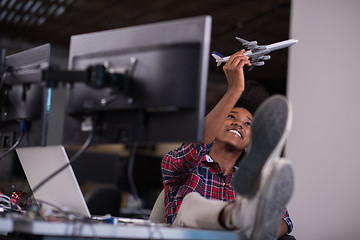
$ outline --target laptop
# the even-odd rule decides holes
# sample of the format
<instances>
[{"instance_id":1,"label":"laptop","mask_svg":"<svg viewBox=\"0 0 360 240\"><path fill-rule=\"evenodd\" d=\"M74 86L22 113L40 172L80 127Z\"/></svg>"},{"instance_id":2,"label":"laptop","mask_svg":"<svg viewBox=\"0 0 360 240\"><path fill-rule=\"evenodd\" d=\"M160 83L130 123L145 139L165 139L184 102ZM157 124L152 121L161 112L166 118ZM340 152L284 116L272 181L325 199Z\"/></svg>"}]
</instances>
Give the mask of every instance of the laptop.
<instances>
[{"instance_id":1,"label":"laptop","mask_svg":"<svg viewBox=\"0 0 360 240\"><path fill-rule=\"evenodd\" d=\"M40 187L40 188L33 193L36 201L45 208L50 208L49 203L69 212L80 214L86 217L90 217L90 212L87 205L71 165L68 165L65 169ZM28 147L15 149L20 161L32 191L42 181L69 162L67 154L63 146L48 146L44 147Z\"/></svg>"}]
</instances>

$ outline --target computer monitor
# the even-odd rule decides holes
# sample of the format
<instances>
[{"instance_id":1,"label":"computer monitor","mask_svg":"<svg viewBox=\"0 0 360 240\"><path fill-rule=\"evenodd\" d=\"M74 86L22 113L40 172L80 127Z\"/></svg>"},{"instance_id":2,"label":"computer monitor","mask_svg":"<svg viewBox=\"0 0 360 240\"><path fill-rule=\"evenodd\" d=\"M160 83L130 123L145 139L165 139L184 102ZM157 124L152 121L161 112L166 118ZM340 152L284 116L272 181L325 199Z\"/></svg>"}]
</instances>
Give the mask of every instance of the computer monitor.
<instances>
[{"instance_id":1,"label":"computer monitor","mask_svg":"<svg viewBox=\"0 0 360 240\"><path fill-rule=\"evenodd\" d=\"M203 120L205 113L205 109L211 30L211 16L206 16L196 17L131 27L77 35L71 37L69 57L69 70L85 70L92 66L104 66L108 73L118 74L122 77L117 79L111 84L100 88L95 87L83 82L74 82L68 85L68 93L63 141L64 145L78 145L85 141L92 127L97 126L93 143L97 144L120 143L148 143L194 141L201 141L203 132ZM96 118L97 123L87 124Z\"/></svg>"},{"instance_id":2,"label":"computer monitor","mask_svg":"<svg viewBox=\"0 0 360 240\"><path fill-rule=\"evenodd\" d=\"M24 136L18 146L40 146L46 144L47 119L50 109L51 89L45 88L42 79L42 71L48 68L50 60L50 44L47 44L37 47L11 55L5 57L5 63L4 72L1 77L0 92L0 149L7 149L14 145L17 140L21 135L21 131L25 131ZM20 125L26 123L26 129L20 129Z\"/></svg>"}]
</instances>

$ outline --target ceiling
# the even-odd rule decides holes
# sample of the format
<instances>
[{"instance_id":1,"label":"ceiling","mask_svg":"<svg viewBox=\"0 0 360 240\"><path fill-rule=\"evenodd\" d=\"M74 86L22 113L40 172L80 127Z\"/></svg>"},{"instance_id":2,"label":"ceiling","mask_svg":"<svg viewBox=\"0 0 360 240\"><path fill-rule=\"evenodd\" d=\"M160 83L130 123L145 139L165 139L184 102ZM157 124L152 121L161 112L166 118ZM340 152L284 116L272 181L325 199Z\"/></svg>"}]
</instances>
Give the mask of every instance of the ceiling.
<instances>
[{"instance_id":1,"label":"ceiling","mask_svg":"<svg viewBox=\"0 0 360 240\"><path fill-rule=\"evenodd\" d=\"M241 49L242 45L234 39L238 36L250 40L257 40L259 44L269 44L289 38L290 0L181 0L160 0L156 1L144 0L108 0L104 1L84 0L0 0L0 33L1 47L10 48L21 42L37 45L45 43L50 43L54 46L67 49L72 35L110 29L119 28L162 21L202 15L211 15L213 20L211 50L215 50L227 55L231 54ZM258 67L245 74L247 78L255 79L262 83L271 93L281 93L285 94L286 88L287 62L287 48L271 53L271 59L262 67ZM214 62L210 62L210 77L223 76L221 68L217 68Z\"/></svg>"}]
</instances>

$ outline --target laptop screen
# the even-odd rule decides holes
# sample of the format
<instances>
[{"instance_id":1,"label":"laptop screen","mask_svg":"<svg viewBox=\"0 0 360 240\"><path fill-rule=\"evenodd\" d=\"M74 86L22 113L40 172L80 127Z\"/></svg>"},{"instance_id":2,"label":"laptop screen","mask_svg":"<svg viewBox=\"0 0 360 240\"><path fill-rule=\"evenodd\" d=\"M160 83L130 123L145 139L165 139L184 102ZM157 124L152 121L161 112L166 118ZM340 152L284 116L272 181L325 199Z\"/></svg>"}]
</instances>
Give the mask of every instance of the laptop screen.
<instances>
[{"instance_id":1,"label":"laptop screen","mask_svg":"<svg viewBox=\"0 0 360 240\"><path fill-rule=\"evenodd\" d=\"M38 205L43 201L52 204L66 211L80 214L90 218L90 213L79 185L72 168L70 164L68 167L52 178L33 193ZM16 149L20 161L30 186L32 190L42 181L69 162L69 159L63 146L48 146L44 147L29 147ZM46 204L42 204L43 207L50 207Z\"/></svg>"}]
</instances>

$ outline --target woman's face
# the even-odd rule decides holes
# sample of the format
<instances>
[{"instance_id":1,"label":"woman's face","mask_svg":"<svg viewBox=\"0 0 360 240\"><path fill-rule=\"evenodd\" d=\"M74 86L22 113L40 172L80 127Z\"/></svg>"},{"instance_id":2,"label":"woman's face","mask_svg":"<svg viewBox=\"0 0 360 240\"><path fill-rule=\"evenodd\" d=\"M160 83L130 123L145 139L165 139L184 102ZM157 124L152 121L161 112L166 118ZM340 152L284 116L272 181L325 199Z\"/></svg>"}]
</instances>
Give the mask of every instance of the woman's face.
<instances>
[{"instance_id":1,"label":"woman's face","mask_svg":"<svg viewBox=\"0 0 360 240\"><path fill-rule=\"evenodd\" d=\"M247 147L250 141L251 137L251 126L253 121L253 117L251 113L247 110L245 108L235 107L228 115L221 129L216 138L216 141L220 141L235 148L237 148L242 151Z\"/></svg>"}]
</instances>

